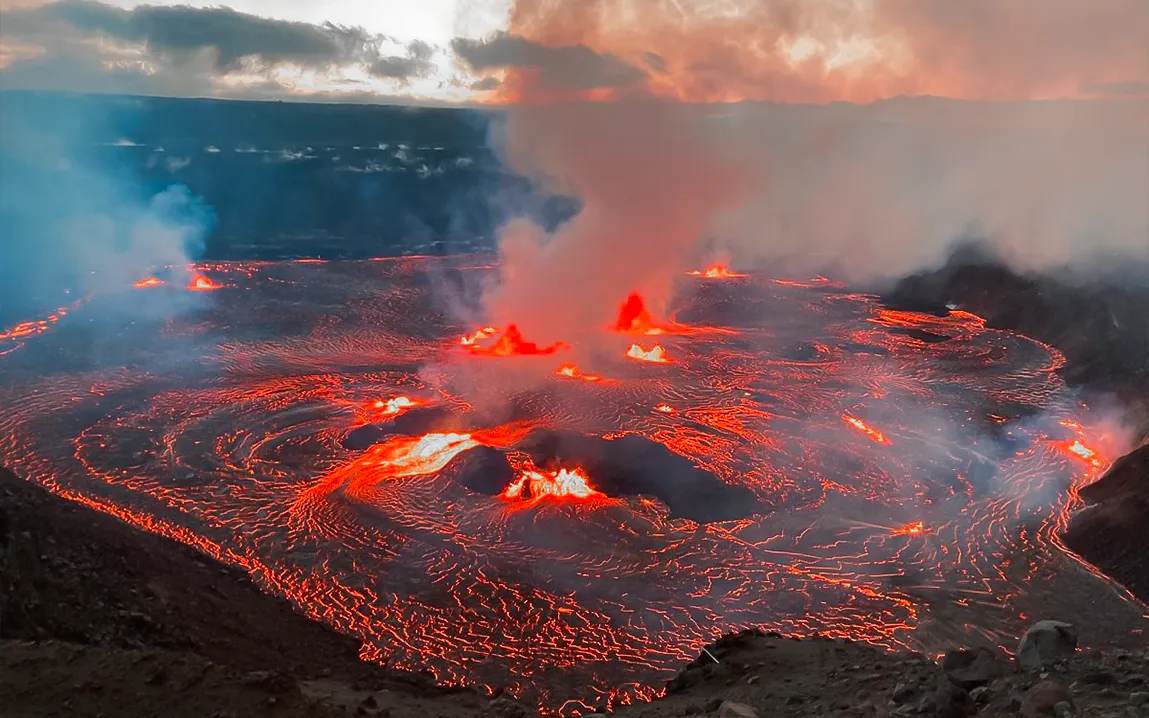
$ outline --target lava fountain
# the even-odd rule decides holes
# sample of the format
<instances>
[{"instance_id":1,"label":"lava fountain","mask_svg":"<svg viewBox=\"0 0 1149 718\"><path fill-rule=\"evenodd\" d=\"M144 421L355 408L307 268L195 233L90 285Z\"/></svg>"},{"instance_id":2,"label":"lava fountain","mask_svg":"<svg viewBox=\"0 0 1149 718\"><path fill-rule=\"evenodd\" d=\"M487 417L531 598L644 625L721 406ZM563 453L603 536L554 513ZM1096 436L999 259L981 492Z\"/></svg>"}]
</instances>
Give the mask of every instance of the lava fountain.
<instances>
[{"instance_id":1,"label":"lava fountain","mask_svg":"<svg viewBox=\"0 0 1149 718\"><path fill-rule=\"evenodd\" d=\"M687 273L692 276L701 277L705 279L727 279L744 278L748 275L739 273L733 272L725 266L720 264L708 266L705 270L694 270Z\"/></svg>"}]
</instances>

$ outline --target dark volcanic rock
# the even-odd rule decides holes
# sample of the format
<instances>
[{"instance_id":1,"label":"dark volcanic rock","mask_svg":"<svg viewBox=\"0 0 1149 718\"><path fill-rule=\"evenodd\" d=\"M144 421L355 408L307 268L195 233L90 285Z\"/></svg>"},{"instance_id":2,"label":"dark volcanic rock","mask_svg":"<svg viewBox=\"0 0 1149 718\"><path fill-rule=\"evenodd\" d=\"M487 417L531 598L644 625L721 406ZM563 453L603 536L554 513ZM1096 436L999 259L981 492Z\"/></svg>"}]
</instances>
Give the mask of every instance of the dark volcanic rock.
<instances>
[{"instance_id":1,"label":"dark volcanic rock","mask_svg":"<svg viewBox=\"0 0 1149 718\"><path fill-rule=\"evenodd\" d=\"M1021 702L1020 713L1025 718L1041 718L1045 716L1052 717L1058 715L1055 706L1060 703L1065 703L1073 707L1073 697L1066 687L1054 681L1044 680L1035 685L1027 691Z\"/></svg>"},{"instance_id":2,"label":"dark volcanic rock","mask_svg":"<svg viewBox=\"0 0 1149 718\"><path fill-rule=\"evenodd\" d=\"M391 436L406 435L416 436L435 431L440 431L456 428L456 417L450 410L442 407L424 407L411 409L388 421L359 427L351 431L344 439L343 444L344 448L355 450L364 450Z\"/></svg>"},{"instance_id":3,"label":"dark volcanic rock","mask_svg":"<svg viewBox=\"0 0 1149 718\"><path fill-rule=\"evenodd\" d=\"M1145 549L1145 527L1149 517L1149 443L1118 460L1102 478L1081 490L1080 494L1091 506L1073 517L1065 536L1066 544L1074 551L1101 568L1143 600L1149 600L1149 553Z\"/></svg>"},{"instance_id":4,"label":"dark volcanic rock","mask_svg":"<svg viewBox=\"0 0 1149 718\"><path fill-rule=\"evenodd\" d=\"M939 677L937 686L933 695L933 702L935 713L938 718L962 718L973 715L977 712L977 707L967 691L953 682L947 676L943 675Z\"/></svg>"},{"instance_id":5,"label":"dark volcanic rock","mask_svg":"<svg viewBox=\"0 0 1149 718\"><path fill-rule=\"evenodd\" d=\"M445 471L455 473L463 485L475 492L492 496L500 494L515 478L514 470L509 464L505 453L492 447L479 446L462 453L451 462Z\"/></svg>"},{"instance_id":6,"label":"dark volcanic rock","mask_svg":"<svg viewBox=\"0 0 1149 718\"><path fill-rule=\"evenodd\" d=\"M702 522L730 520L750 516L760 508L753 492L744 487L728 485L712 474L658 443L637 435L630 435L610 440L569 432L540 430L530 433L517 448L529 454L538 466L543 467L578 465L586 470L595 488L611 496L652 495L663 501L673 514Z\"/></svg>"},{"instance_id":7,"label":"dark volcanic rock","mask_svg":"<svg viewBox=\"0 0 1149 718\"><path fill-rule=\"evenodd\" d=\"M449 693L418 676L390 671L359 659L360 642L305 617L286 601L262 592L244 571L222 566L193 548L135 528L112 516L60 498L0 467L0 638L13 645L32 640L23 651L48 665L58 664L61 652L75 652L80 662L107 662L110 675L129 680L115 665L132 651L167 657L172 663L148 669L131 668L132 680L164 692L192 663L207 671L214 665L236 672L236 685L274 696L293 691L297 681L323 678L390 688L398 695L438 696ZM50 693L6 675L5 690L19 691L28 700L64 700L59 685L51 686ZM147 711L108 714L113 715L149 715ZM22 671L18 664L7 668Z\"/></svg>"},{"instance_id":8,"label":"dark volcanic rock","mask_svg":"<svg viewBox=\"0 0 1149 718\"><path fill-rule=\"evenodd\" d=\"M956 684L967 690L987 684L1006 673L1006 668L1003 657L993 650L983 647L970 649L958 649L946 651L941 664L942 671Z\"/></svg>"},{"instance_id":9,"label":"dark volcanic rock","mask_svg":"<svg viewBox=\"0 0 1149 718\"><path fill-rule=\"evenodd\" d=\"M1061 372L1069 383L1100 391L1119 393L1132 399L1141 398L1132 408L1149 421L1149 323L1145 320L1149 307L1149 267L1134 266L1100 280L1095 275L1083 283L1047 275L1016 273L982 246L971 244L959 248L942 268L903 278L883 298L893 307L945 315L949 303L983 317L991 327L1018 331L1059 348L1068 360Z\"/></svg>"}]
</instances>

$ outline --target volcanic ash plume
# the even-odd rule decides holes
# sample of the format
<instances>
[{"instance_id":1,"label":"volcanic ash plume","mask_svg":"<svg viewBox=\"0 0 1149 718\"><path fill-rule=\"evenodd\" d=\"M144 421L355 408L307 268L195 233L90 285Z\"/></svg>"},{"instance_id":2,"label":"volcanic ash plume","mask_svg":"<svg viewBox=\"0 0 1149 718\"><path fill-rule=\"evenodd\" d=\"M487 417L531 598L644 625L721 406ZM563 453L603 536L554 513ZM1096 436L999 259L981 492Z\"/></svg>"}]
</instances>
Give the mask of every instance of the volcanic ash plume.
<instances>
[{"instance_id":1,"label":"volcanic ash plume","mask_svg":"<svg viewBox=\"0 0 1149 718\"><path fill-rule=\"evenodd\" d=\"M502 230L501 249L505 263L503 283L486 297L487 311L493 324L517 323L526 335L545 342L563 338L572 330L590 330L610 326L620 302L635 289L654 301L665 298L671 282L682 267L683 252L701 237L718 214L737 205L749 188L749 176L740 172L720 146L707 140L690 116L673 103L639 99L604 103L582 103L543 107L523 107L510 110L501 143L506 157L516 170L549 182L548 189L577 196L584 204L578 216L549 236L535 224L520 218Z\"/></svg>"}]
</instances>

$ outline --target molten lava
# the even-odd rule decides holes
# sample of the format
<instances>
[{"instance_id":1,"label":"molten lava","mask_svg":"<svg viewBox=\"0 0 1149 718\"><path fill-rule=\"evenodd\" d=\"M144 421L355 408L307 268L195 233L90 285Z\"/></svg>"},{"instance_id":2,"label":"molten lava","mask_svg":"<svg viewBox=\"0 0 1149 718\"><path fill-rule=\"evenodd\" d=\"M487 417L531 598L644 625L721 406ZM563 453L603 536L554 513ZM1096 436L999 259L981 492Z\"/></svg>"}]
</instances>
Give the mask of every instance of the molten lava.
<instances>
[{"instance_id":1,"label":"molten lava","mask_svg":"<svg viewBox=\"0 0 1149 718\"><path fill-rule=\"evenodd\" d=\"M481 328L474 333L469 335L464 335L460 340L461 346L473 346L478 342L489 338L497 334L499 329L490 326Z\"/></svg>"},{"instance_id":2,"label":"molten lava","mask_svg":"<svg viewBox=\"0 0 1149 718\"><path fill-rule=\"evenodd\" d=\"M371 403L369 407L384 416L396 415L404 410L418 406L417 402L405 396L399 396L394 398L386 400L377 400Z\"/></svg>"},{"instance_id":3,"label":"molten lava","mask_svg":"<svg viewBox=\"0 0 1149 718\"><path fill-rule=\"evenodd\" d=\"M1063 445L1066 451L1087 462L1094 467L1100 467L1103 463L1098 456L1096 451L1083 444L1079 438L1073 441L1064 443Z\"/></svg>"},{"instance_id":4,"label":"molten lava","mask_svg":"<svg viewBox=\"0 0 1149 718\"><path fill-rule=\"evenodd\" d=\"M578 379L589 382L598 382L602 380L600 376L592 374L584 374L575 364L563 364L556 372L556 376Z\"/></svg>"},{"instance_id":5,"label":"molten lava","mask_svg":"<svg viewBox=\"0 0 1149 718\"><path fill-rule=\"evenodd\" d=\"M374 447L362 458L347 466L354 473L370 470L363 475L376 479L385 478L389 479L429 474L440 470L459 454L481 444L469 434L442 433L430 433L419 437L400 436Z\"/></svg>"},{"instance_id":6,"label":"molten lava","mask_svg":"<svg viewBox=\"0 0 1149 718\"><path fill-rule=\"evenodd\" d=\"M753 625L790 634L827 634L895 649L931 650L950 641L956 625L994 643L1014 641L1034 613L1097 621L1107 635L1145 636L1144 608L1068 554L1058 534L1079 502L1075 491L1102 470L1118 447L1092 428L1090 412L1064 405L1065 387L1052 347L965 315L885 314L873 295L826 291L826 281L785 284L755 273L736 281L681 278L695 287L668 305L663 337L623 334L613 351L673 339L674 365L635 368L588 387L576 380L592 361L507 395L512 423L488 426L492 412L468 407L474 370L512 369L523 360L474 358L458 333L437 334L433 276L468 271L468 286L498 277L487 257L428 257L341 264L224 263L194 267L228 288L194 321L136 322L95 365L80 308L57 322L39 315L0 330L0 452L6 465L45 488L185 543L253 574L269 590L360 642L363 659L430 674L444 685L508 690L548 716L587 714L655 697L719 626ZM711 521L678 515L698 494L703 474L760 497L763 511L747 506L738 519ZM440 360L446 348L458 361L441 364L433 386L418 369ZM575 355L538 358L544 380ZM607 454L581 448L583 435L615 443ZM1038 426L1024 418L1053 411L1066 425ZM471 340L482 347L498 341L505 324ZM362 443L341 441L361 425L398 421L359 433ZM1005 426L991 435L976 417L989 415ZM510 461L516 450L539 458L538 464ZM190 272L176 280L154 271L181 293ZM825 349L777 361L805 345ZM599 329L616 337L610 309ZM672 454L700 469L679 471ZM922 331L949 339L924 343Z\"/></svg>"},{"instance_id":7,"label":"molten lava","mask_svg":"<svg viewBox=\"0 0 1149 718\"><path fill-rule=\"evenodd\" d=\"M185 288L190 291L211 291L223 288L222 286L215 283L207 277L201 274L194 274Z\"/></svg>"},{"instance_id":8,"label":"molten lava","mask_svg":"<svg viewBox=\"0 0 1149 718\"><path fill-rule=\"evenodd\" d=\"M724 279L743 278L747 276L746 274L736 273L731 271L723 265L715 264L702 271L696 270L689 272L690 275L702 277L708 279Z\"/></svg>"},{"instance_id":9,"label":"molten lava","mask_svg":"<svg viewBox=\"0 0 1149 718\"><path fill-rule=\"evenodd\" d=\"M924 531L924 524L920 520L915 522L912 522L897 528L891 532L895 535L921 535Z\"/></svg>"},{"instance_id":10,"label":"molten lava","mask_svg":"<svg viewBox=\"0 0 1149 718\"><path fill-rule=\"evenodd\" d=\"M504 334L493 343L488 345L481 345L477 343L482 338L489 338L490 334L475 339L483 330L470 337L464 337L464 345L473 353L478 355L503 357L518 355L549 355L567 347L561 342L541 347L535 343L525 340L516 325L510 324ZM470 344L465 343L467 339L473 339Z\"/></svg>"},{"instance_id":11,"label":"molten lava","mask_svg":"<svg viewBox=\"0 0 1149 718\"><path fill-rule=\"evenodd\" d=\"M525 470L502 492L501 497L508 500L524 498L524 491L535 501L546 497L584 499L604 495L590 486L588 478L580 468L567 469L563 468L556 471L545 471Z\"/></svg>"},{"instance_id":12,"label":"molten lava","mask_svg":"<svg viewBox=\"0 0 1149 718\"><path fill-rule=\"evenodd\" d=\"M860 432L868 437L876 443L886 445L893 443L882 433L869 426L861 420L845 413L842 417L844 421Z\"/></svg>"},{"instance_id":13,"label":"molten lava","mask_svg":"<svg viewBox=\"0 0 1149 718\"><path fill-rule=\"evenodd\" d=\"M164 281L155 277L148 277L138 281L133 284L133 288L139 289L150 288L165 285Z\"/></svg>"},{"instance_id":14,"label":"molten lava","mask_svg":"<svg viewBox=\"0 0 1149 718\"><path fill-rule=\"evenodd\" d=\"M637 344L632 344L626 353L626 357L636 360L654 363L670 363L671 361L667 356L663 347L659 345L654 345L650 350L646 350Z\"/></svg>"},{"instance_id":15,"label":"molten lava","mask_svg":"<svg viewBox=\"0 0 1149 718\"><path fill-rule=\"evenodd\" d=\"M664 334L665 328L657 326L646 308L643 298L635 292L630 294L620 308L614 331L625 333L652 335Z\"/></svg>"}]
</instances>

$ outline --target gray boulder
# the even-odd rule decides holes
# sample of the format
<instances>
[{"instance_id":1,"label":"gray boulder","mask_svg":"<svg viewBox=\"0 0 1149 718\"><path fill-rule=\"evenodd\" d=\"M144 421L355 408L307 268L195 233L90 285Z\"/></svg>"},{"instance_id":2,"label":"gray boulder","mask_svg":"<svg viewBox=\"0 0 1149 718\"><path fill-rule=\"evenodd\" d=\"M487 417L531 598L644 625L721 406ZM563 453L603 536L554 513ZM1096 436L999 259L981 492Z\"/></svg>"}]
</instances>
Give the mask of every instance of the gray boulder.
<instances>
[{"instance_id":1,"label":"gray boulder","mask_svg":"<svg viewBox=\"0 0 1149 718\"><path fill-rule=\"evenodd\" d=\"M1051 620L1044 620L1036 623L1027 630L1020 641L1016 657L1019 665L1024 670L1033 671L1053 664L1060 660L1072 657L1077 647L1077 634L1072 624Z\"/></svg>"},{"instance_id":2,"label":"gray boulder","mask_svg":"<svg viewBox=\"0 0 1149 718\"><path fill-rule=\"evenodd\" d=\"M746 704L727 700L720 705L718 713L719 718L757 718L757 712L750 706Z\"/></svg>"},{"instance_id":3,"label":"gray boulder","mask_svg":"<svg viewBox=\"0 0 1149 718\"><path fill-rule=\"evenodd\" d=\"M950 680L968 691L979 686L983 686L1006 674L1005 662L999 653L984 647L968 649L954 649L946 652L941 663L942 670Z\"/></svg>"}]
</instances>

